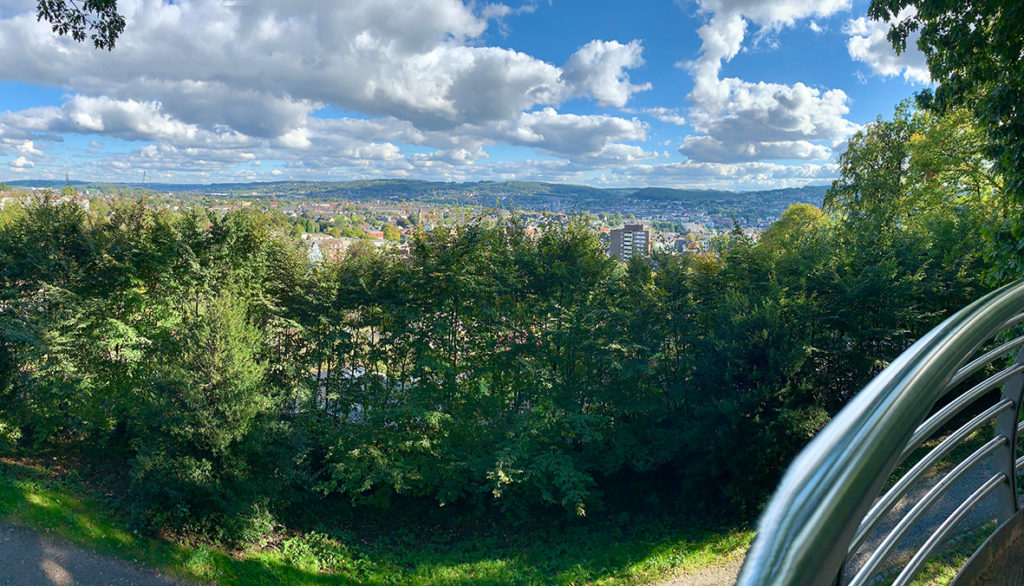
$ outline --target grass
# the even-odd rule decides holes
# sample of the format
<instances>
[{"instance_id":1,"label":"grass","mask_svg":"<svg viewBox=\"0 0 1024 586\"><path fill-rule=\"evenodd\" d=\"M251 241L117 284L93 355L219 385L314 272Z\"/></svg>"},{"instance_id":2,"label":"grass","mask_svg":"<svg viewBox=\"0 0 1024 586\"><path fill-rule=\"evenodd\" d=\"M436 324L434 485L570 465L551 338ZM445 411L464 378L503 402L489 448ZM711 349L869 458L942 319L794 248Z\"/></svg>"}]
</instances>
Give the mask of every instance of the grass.
<instances>
[{"instance_id":1,"label":"grass","mask_svg":"<svg viewBox=\"0 0 1024 586\"><path fill-rule=\"evenodd\" d=\"M748 530L681 529L664 520L620 518L590 523L560 523L527 529L500 529L490 526L473 529L390 530L373 534L331 529L303 534L279 533L262 544L231 551L197 539L159 540L135 533L111 503L117 503L80 480L75 472L50 464L0 458L0 520L65 539L91 550L151 566L182 580L226 584L568 584L641 584L741 559L754 534Z\"/></svg>"},{"instance_id":2,"label":"grass","mask_svg":"<svg viewBox=\"0 0 1024 586\"><path fill-rule=\"evenodd\" d=\"M973 554L991 534L995 528L994 523L989 523L958 536L948 541L938 554L933 555L921 568L911 581L910 586L942 586L950 584ZM902 565L887 572L883 578L874 582L881 586L885 586L894 582L898 572L902 569Z\"/></svg>"}]
</instances>

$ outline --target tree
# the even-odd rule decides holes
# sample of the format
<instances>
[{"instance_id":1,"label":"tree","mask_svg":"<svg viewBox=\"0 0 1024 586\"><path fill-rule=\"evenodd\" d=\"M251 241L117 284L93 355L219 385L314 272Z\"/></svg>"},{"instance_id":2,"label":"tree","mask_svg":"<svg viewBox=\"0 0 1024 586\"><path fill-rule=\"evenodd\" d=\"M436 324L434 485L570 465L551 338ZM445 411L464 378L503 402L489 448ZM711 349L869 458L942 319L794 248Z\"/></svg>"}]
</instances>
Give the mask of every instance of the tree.
<instances>
[{"instance_id":1,"label":"tree","mask_svg":"<svg viewBox=\"0 0 1024 586\"><path fill-rule=\"evenodd\" d=\"M832 185L824 197L824 208L854 221L868 219L886 223L898 215L905 189L907 160L908 155L907 148L911 136L915 131L915 122L909 107L901 103L891 121L880 118L850 138L847 150L839 157L840 177Z\"/></svg>"},{"instance_id":2,"label":"tree","mask_svg":"<svg viewBox=\"0 0 1024 586\"><path fill-rule=\"evenodd\" d=\"M790 205L762 236L760 241L762 246L775 250L792 250L798 241L817 228L827 222L824 215L820 209L813 205L805 203L796 203Z\"/></svg>"},{"instance_id":3,"label":"tree","mask_svg":"<svg viewBox=\"0 0 1024 586\"><path fill-rule=\"evenodd\" d=\"M953 0L873 0L868 11L869 17L890 22L889 39L898 53L904 51L913 34L920 33L916 46L925 54L931 76L938 84L934 92L923 91L922 102L943 111L958 105L967 105L989 133L991 155L1006 173L1008 189L1018 201L1024 201L1024 117L1021 106L1024 102L1024 5L1016 0L982 0L966 3Z\"/></svg>"},{"instance_id":4,"label":"tree","mask_svg":"<svg viewBox=\"0 0 1024 586\"><path fill-rule=\"evenodd\" d=\"M383 229L384 239L397 242L401 240L401 232L396 226L389 224L384 224Z\"/></svg>"},{"instance_id":5,"label":"tree","mask_svg":"<svg viewBox=\"0 0 1024 586\"><path fill-rule=\"evenodd\" d=\"M85 0L80 4L75 0L37 0L37 20L47 20L52 26L52 31L62 36L70 33L74 41L83 42L88 36L96 48L112 50L125 25L125 20L117 11L117 0Z\"/></svg>"}]
</instances>

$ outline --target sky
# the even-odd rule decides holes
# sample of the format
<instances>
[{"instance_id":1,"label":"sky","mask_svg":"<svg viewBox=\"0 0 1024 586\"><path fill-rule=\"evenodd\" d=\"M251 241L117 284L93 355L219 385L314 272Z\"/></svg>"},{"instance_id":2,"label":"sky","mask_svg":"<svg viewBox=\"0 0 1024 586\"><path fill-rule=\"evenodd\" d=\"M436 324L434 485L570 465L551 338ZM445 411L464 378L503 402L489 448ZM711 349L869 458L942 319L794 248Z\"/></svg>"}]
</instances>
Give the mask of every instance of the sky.
<instances>
[{"instance_id":1,"label":"sky","mask_svg":"<svg viewBox=\"0 0 1024 586\"><path fill-rule=\"evenodd\" d=\"M37 179L186 183L403 178L445 181L534 180L606 186L651 186L753 190L828 183L837 174L837 159L850 135L930 84L924 58L914 47L898 57L885 39L886 24L866 19L867 0L511 0L504 4L455 0L118 0L127 25L112 52L57 36L35 18L35 0L0 0L0 180Z\"/></svg>"}]
</instances>

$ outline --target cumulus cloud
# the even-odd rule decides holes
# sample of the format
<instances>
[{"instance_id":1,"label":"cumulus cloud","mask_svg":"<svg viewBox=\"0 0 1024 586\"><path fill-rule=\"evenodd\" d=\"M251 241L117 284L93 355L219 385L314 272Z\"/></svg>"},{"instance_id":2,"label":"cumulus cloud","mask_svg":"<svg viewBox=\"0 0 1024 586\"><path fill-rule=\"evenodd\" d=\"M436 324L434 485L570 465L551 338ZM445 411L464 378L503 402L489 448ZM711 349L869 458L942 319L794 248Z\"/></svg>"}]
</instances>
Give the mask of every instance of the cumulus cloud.
<instances>
[{"instance_id":1,"label":"cumulus cloud","mask_svg":"<svg viewBox=\"0 0 1024 586\"><path fill-rule=\"evenodd\" d=\"M165 113L161 104L153 101L120 100L104 97L75 96L61 107L61 118L59 122L54 121L50 129L58 131L102 134L128 140L158 140L180 145L195 144L227 143L234 146L250 141L240 133L225 129L220 132L212 132L176 119Z\"/></svg>"},{"instance_id":2,"label":"cumulus cloud","mask_svg":"<svg viewBox=\"0 0 1024 586\"><path fill-rule=\"evenodd\" d=\"M155 143L136 150L130 158L112 155L121 165L149 165L156 172L154 157L167 158L166 172L173 172L189 156L199 157L201 173L230 172L251 153L296 167L306 160L309 168L326 169L380 165L380 171L412 172L417 164L467 166L487 157L486 146L499 143L529 146L551 155L592 161L627 162L649 156L640 147L626 143L645 139L643 123L622 118L561 115L556 109L566 99L585 97L605 106L623 107L632 95L650 88L650 83L633 83L628 72L643 65L641 41L596 40L585 44L561 67L512 49L484 45L482 36L492 22L534 10L535 5L474 4L455 0L355 0L344 2L249 0L242 4L202 0L184 3L125 0L117 6L129 22L114 52L106 53L52 34L45 23L37 23L32 4L0 14L0 77L66 89L69 95L61 106L0 113L0 148L12 151L26 140L42 149L65 133ZM328 107L354 116L330 120L317 118L317 112ZM436 152L407 156L401 144L433 148Z\"/></svg>"},{"instance_id":3,"label":"cumulus cloud","mask_svg":"<svg viewBox=\"0 0 1024 586\"><path fill-rule=\"evenodd\" d=\"M840 90L821 91L798 82L792 86L763 82L753 83L731 78L722 81L730 98L714 116L701 117L698 128L705 135L689 137L679 151L687 157L698 160L723 162L760 159L827 158L831 149L808 141L824 141L830 144L841 140L854 132L858 127L844 118L848 111L846 94Z\"/></svg>"},{"instance_id":4,"label":"cumulus cloud","mask_svg":"<svg viewBox=\"0 0 1024 586\"><path fill-rule=\"evenodd\" d=\"M709 162L726 162L749 161L772 159L808 159L817 160L829 158L831 150L824 146L805 141L769 141L728 144L709 136L690 136L685 138L679 152L691 159Z\"/></svg>"},{"instance_id":5,"label":"cumulus cloud","mask_svg":"<svg viewBox=\"0 0 1024 586\"><path fill-rule=\"evenodd\" d=\"M30 13L0 20L0 49L6 57L0 65L0 76L27 82L70 87L83 94L141 101L159 100L168 114L182 121L204 125L223 124L250 136L270 138L292 131L317 104L333 104L342 109L403 119L425 128L450 128L463 123L477 124L506 119L535 106L556 105L566 96L587 93L603 104L622 105L630 94L650 86L630 83L624 70L642 64L640 42L593 41L571 57L563 81L563 69L518 51L473 44L486 29L488 20L507 12L498 5L486 5L481 16L458 0L356 0L344 3L251 1L235 7L212 1L174 4L129 0L118 5L129 22L115 52L101 54L54 35Z\"/></svg>"},{"instance_id":6,"label":"cumulus cloud","mask_svg":"<svg viewBox=\"0 0 1024 586\"><path fill-rule=\"evenodd\" d=\"M34 163L23 156L20 156L15 159L10 161L8 164L11 169L16 172L22 172L26 171L30 168L34 167Z\"/></svg>"},{"instance_id":7,"label":"cumulus cloud","mask_svg":"<svg viewBox=\"0 0 1024 586\"><path fill-rule=\"evenodd\" d=\"M677 163L651 164L640 164L613 170L603 176L604 182L610 185L674 185L692 188L752 190L785 187L796 187L814 184L825 184L838 176L838 167L831 163L808 163L797 165L785 165L777 163L758 161L739 163L726 163L685 161Z\"/></svg>"},{"instance_id":8,"label":"cumulus cloud","mask_svg":"<svg viewBox=\"0 0 1024 586\"><path fill-rule=\"evenodd\" d=\"M620 141L642 141L646 139L646 126L638 120L601 115L560 114L550 107L537 112L525 113L515 122L499 125L504 139L511 144L535 147L571 158L595 157L620 159L628 154L635 158L643 158L649 155L643 153L642 149L624 144Z\"/></svg>"},{"instance_id":9,"label":"cumulus cloud","mask_svg":"<svg viewBox=\"0 0 1024 586\"><path fill-rule=\"evenodd\" d=\"M32 140L25 140L23 141L17 141L13 143L13 150L24 155L42 156L43 152L37 148Z\"/></svg>"},{"instance_id":10,"label":"cumulus cloud","mask_svg":"<svg viewBox=\"0 0 1024 586\"><path fill-rule=\"evenodd\" d=\"M582 47L570 57L563 70L562 78L577 95L590 95L602 105L621 107L625 106L632 94L651 89L651 83L632 84L625 70L643 66L642 47L638 39L624 45L616 41L593 40Z\"/></svg>"},{"instance_id":11,"label":"cumulus cloud","mask_svg":"<svg viewBox=\"0 0 1024 586\"><path fill-rule=\"evenodd\" d=\"M750 25L759 26L758 35L793 25L799 20L812 17L826 17L849 7L849 0L783 0L776 2L762 2L758 0L697 0L700 11L711 15L709 21L697 31L703 43L701 53L697 59L684 65L693 75L694 86L688 97L691 106L689 122L699 133L684 140L679 152L694 161L721 163L771 159L825 159L832 153L822 142L833 143L852 133L857 127L843 117L849 113L847 95L839 89L822 91L798 82L792 85L749 81L721 76L722 67L739 53Z\"/></svg>"},{"instance_id":12,"label":"cumulus cloud","mask_svg":"<svg viewBox=\"0 0 1024 586\"><path fill-rule=\"evenodd\" d=\"M780 28L784 26L792 26L798 20L810 17L826 17L850 8L850 0L775 0L771 2L760 0L697 0L700 11L720 15L739 15L762 27Z\"/></svg>"},{"instance_id":13,"label":"cumulus cloud","mask_svg":"<svg viewBox=\"0 0 1024 586\"><path fill-rule=\"evenodd\" d=\"M920 32L914 32L908 37L906 50L898 56L886 37L891 23L861 17L847 22L843 30L849 37L847 41L847 48L850 56L853 60L865 63L874 74L884 76L902 76L906 81L925 84L931 81L925 57L916 47ZM916 9L907 6L897 17L897 22L916 15Z\"/></svg>"}]
</instances>

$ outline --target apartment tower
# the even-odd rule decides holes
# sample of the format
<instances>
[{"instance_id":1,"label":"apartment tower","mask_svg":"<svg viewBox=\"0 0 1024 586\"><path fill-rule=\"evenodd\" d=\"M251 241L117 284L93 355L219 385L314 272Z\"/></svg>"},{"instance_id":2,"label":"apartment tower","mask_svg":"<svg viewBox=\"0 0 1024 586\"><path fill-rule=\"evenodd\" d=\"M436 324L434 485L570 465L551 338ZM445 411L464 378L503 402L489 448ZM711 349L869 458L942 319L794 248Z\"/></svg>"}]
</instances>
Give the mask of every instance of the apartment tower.
<instances>
[{"instance_id":1,"label":"apartment tower","mask_svg":"<svg viewBox=\"0 0 1024 586\"><path fill-rule=\"evenodd\" d=\"M626 224L623 228L611 230L610 235L609 255L622 261L627 261L634 256L649 256L651 249L650 231L644 229L643 224Z\"/></svg>"}]
</instances>

